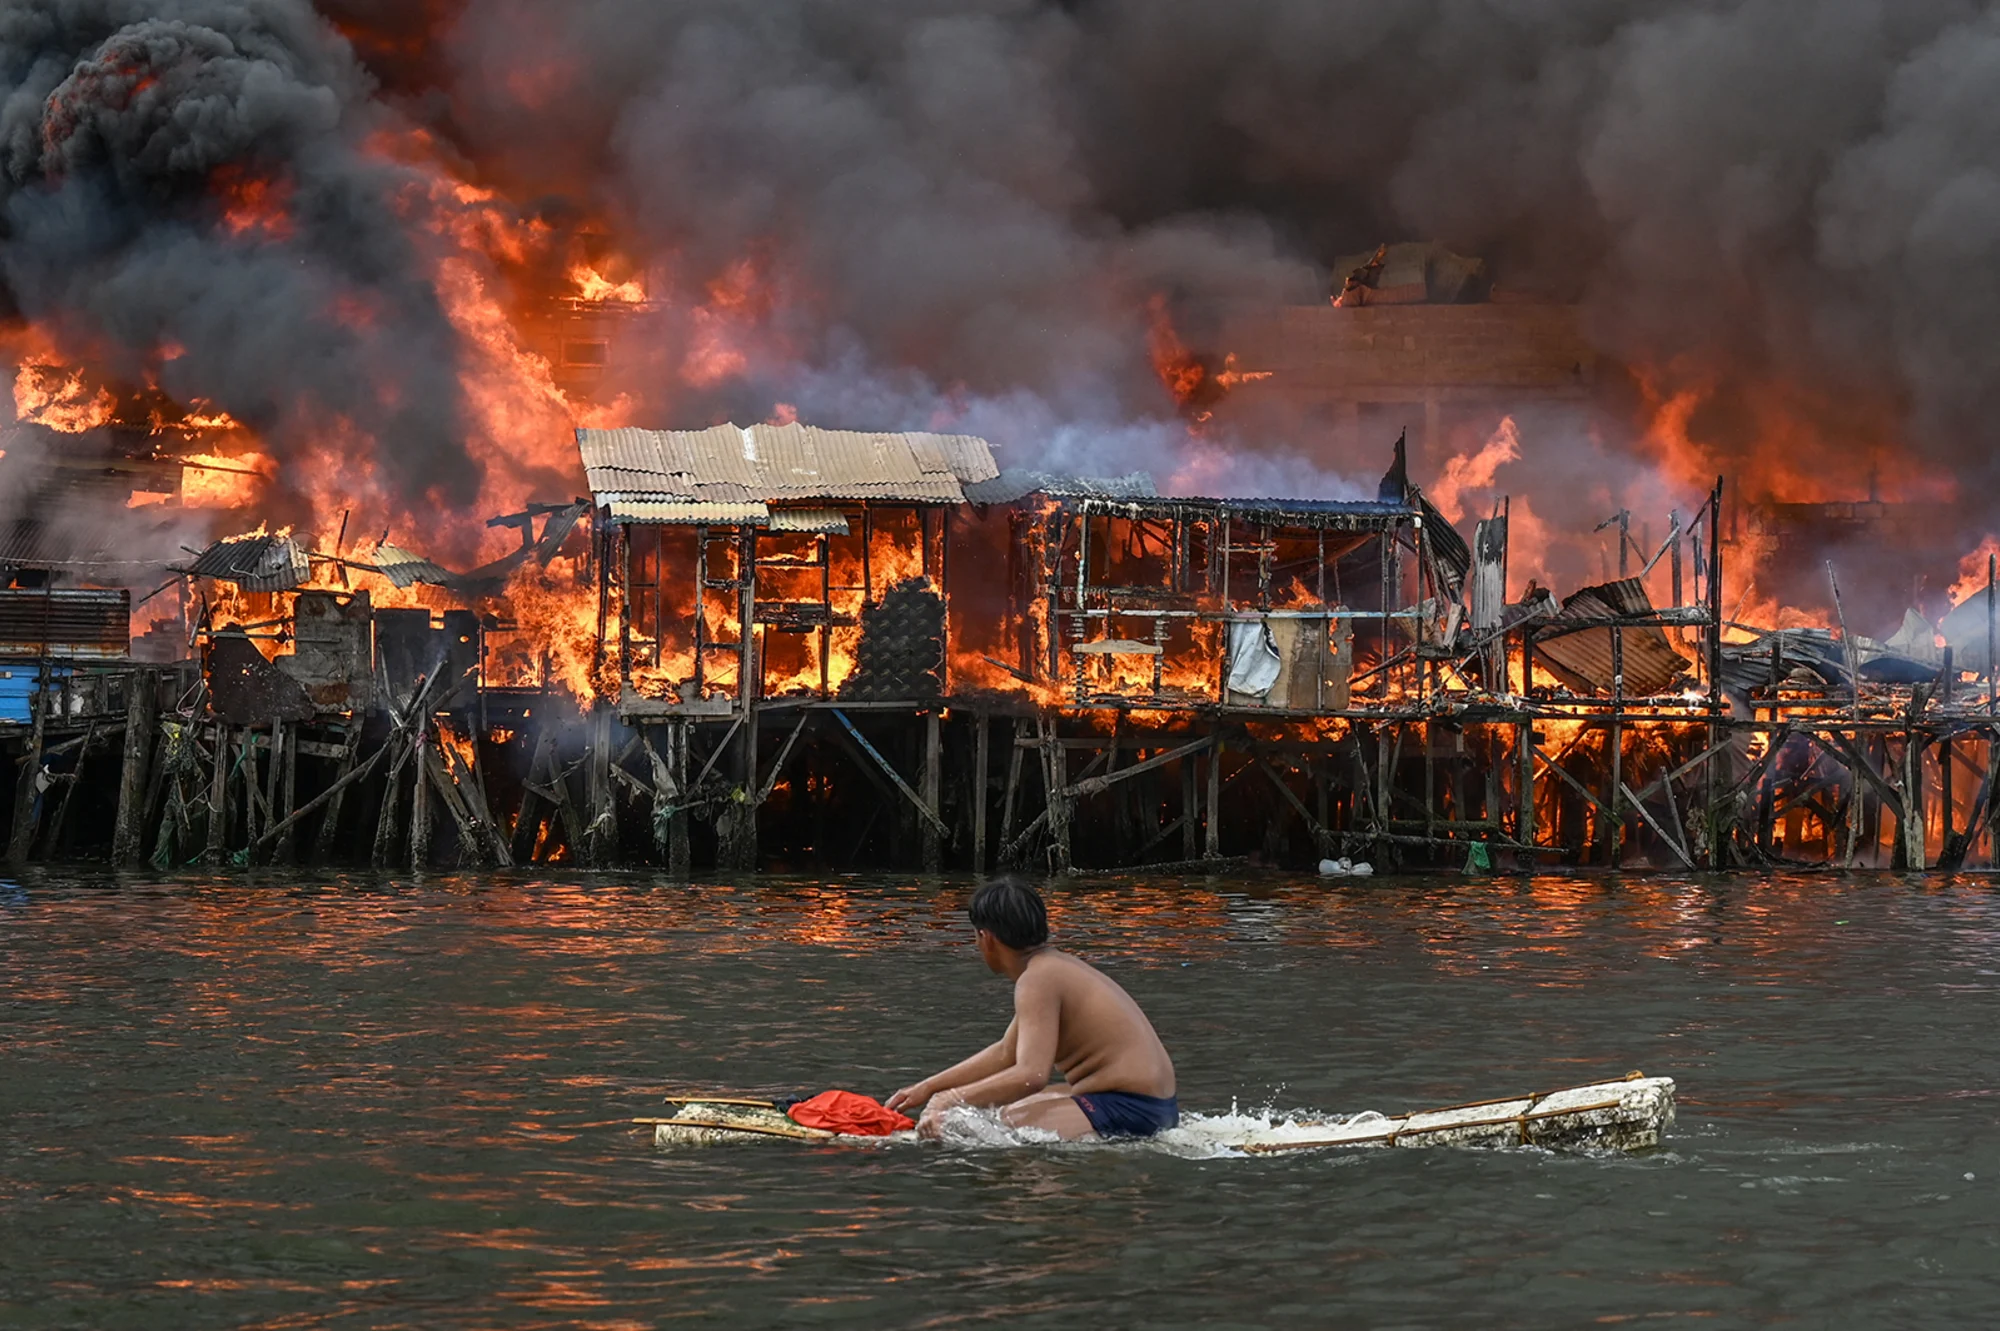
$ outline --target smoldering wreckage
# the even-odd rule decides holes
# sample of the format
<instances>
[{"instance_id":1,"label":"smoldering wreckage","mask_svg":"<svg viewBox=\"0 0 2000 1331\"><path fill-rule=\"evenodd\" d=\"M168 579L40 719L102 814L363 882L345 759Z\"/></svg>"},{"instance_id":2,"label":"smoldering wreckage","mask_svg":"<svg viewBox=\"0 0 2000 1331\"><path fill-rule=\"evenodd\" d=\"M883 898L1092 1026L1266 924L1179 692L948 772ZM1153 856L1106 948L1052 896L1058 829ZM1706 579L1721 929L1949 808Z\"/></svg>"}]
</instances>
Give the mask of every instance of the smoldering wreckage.
<instances>
[{"instance_id":1,"label":"smoldering wreckage","mask_svg":"<svg viewBox=\"0 0 2000 1331\"><path fill-rule=\"evenodd\" d=\"M1993 863L1999 810L1992 581L1935 626L1914 614L1891 642L1820 629L1757 630L1733 623L1723 603L1724 483L1651 550L1619 524L1619 578L1556 598L1538 587L1507 603L1508 517L1504 505L1461 536L1409 474L1401 441L1372 501L1250 500L1161 495L1144 475L1100 479L1001 470L985 441L960 435L852 433L797 424L576 431L590 494L491 519L520 537L506 558L458 573L384 539L358 553L261 531L178 552L160 594L181 608L134 639L132 593L74 585L133 553L15 522L0 618L12 861L105 858L121 865L658 866L672 873L802 866L980 870L1010 865L1064 872L1337 862L1506 872L1564 866L1688 869L1783 865L1959 869ZM524 572L567 600L576 630L564 670L554 635L515 617ZM377 604L366 584L420 594L420 604Z\"/></svg>"}]
</instances>

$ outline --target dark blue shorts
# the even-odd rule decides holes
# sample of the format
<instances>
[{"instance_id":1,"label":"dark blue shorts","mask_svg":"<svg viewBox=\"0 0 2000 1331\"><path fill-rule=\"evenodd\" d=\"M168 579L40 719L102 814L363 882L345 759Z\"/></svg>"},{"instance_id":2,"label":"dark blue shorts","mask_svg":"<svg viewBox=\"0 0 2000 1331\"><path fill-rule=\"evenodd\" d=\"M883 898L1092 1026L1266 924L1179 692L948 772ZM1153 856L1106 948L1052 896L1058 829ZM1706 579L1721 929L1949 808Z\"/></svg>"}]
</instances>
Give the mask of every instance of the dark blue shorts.
<instances>
[{"instance_id":1,"label":"dark blue shorts","mask_svg":"<svg viewBox=\"0 0 2000 1331\"><path fill-rule=\"evenodd\" d=\"M1162 1098L1133 1093L1108 1091L1085 1094L1079 1092L1073 1098L1100 1137L1148 1137L1179 1124L1177 1097Z\"/></svg>"}]
</instances>

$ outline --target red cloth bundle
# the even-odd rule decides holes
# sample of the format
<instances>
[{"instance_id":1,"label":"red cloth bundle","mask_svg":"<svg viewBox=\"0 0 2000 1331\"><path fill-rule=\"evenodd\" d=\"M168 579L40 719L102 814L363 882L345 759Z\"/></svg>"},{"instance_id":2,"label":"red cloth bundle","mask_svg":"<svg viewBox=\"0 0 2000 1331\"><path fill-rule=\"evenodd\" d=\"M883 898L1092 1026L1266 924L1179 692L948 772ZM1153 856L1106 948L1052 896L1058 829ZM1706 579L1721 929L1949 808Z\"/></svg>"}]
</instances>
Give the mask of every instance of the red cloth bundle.
<instances>
[{"instance_id":1,"label":"red cloth bundle","mask_svg":"<svg viewBox=\"0 0 2000 1331\"><path fill-rule=\"evenodd\" d=\"M862 1094L841 1090L829 1090L792 1106L787 1112L790 1118L804 1126L848 1135L885 1136L915 1127L911 1119Z\"/></svg>"}]
</instances>

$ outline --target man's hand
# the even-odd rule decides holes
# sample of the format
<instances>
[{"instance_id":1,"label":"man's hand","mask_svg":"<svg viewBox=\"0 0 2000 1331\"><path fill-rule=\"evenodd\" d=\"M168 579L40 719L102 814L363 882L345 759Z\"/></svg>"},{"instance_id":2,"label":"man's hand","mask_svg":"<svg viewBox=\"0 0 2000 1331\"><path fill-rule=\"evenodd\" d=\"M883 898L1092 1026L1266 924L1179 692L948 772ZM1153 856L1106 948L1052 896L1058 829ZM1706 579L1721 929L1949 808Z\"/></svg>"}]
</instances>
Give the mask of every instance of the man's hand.
<instances>
[{"instance_id":1,"label":"man's hand","mask_svg":"<svg viewBox=\"0 0 2000 1331\"><path fill-rule=\"evenodd\" d=\"M924 1090L924 1082L919 1082L897 1090L884 1102L885 1107L893 1111L902 1112L922 1104L930 1097Z\"/></svg>"},{"instance_id":2,"label":"man's hand","mask_svg":"<svg viewBox=\"0 0 2000 1331\"><path fill-rule=\"evenodd\" d=\"M949 1111L966 1103L964 1096L956 1091L947 1091L931 1098L928 1105L918 1123L917 1132L920 1137L933 1140L941 1139L943 1119Z\"/></svg>"}]
</instances>

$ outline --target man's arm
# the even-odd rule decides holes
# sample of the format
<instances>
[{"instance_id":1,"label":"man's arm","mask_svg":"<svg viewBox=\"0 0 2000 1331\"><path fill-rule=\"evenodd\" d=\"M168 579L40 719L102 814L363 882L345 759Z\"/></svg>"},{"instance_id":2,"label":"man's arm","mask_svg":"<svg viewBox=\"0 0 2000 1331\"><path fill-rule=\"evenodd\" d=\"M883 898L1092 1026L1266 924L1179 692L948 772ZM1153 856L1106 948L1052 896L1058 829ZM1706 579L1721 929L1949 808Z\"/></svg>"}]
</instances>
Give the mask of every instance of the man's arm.
<instances>
[{"instance_id":1,"label":"man's arm","mask_svg":"<svg viewBox=\"0 0 2000 1331\"><path fill-rule=\"evenodd\" d=\"M1045 1089L1051 1078L1060 1025L1060 988L1052 973L1032 971L1022 977L1015 987L1016 1017L1009 1030L1012 1057L983 1077L959 1084L944 1100L931 1105L934 1114L959 1103L983 1107L1009 1104Z\"/></svg>"},{"instance_id":2,"label":"man's arm","mask_svg":"<svg viewBox=\"0 0 2000 1331\"><path fill-rule=\"evenodd\" d=\"M1001 1039L983 1050L932 1076L895 1092L885 1103L890 1110L899 1110L920 1106L937 1094L982 1080L1014 1064L1018 1018L1011 1022Z\"/></svg>"}]
</instances>

